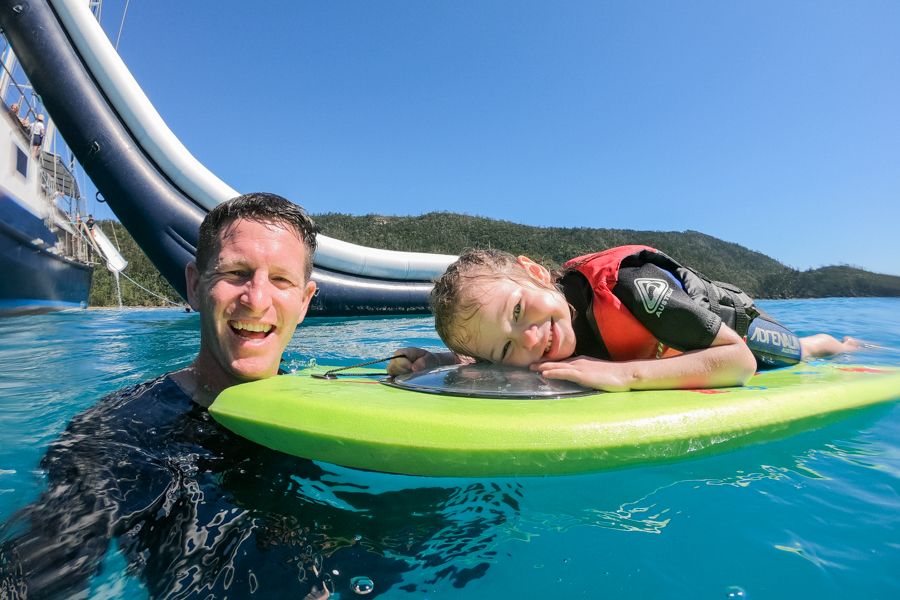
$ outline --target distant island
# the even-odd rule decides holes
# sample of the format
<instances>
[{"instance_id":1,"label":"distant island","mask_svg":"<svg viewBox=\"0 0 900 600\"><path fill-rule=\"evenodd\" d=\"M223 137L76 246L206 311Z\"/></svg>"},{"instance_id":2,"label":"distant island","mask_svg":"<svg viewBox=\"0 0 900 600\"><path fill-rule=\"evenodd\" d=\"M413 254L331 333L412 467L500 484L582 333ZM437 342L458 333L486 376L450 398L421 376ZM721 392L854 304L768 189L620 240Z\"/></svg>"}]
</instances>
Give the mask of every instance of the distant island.
<instances>
[{"instance_id":1,"label":"distant island","mask_svg":"<svg viewBox=\"0 0 900 600\"><path fill-rule=\"evenodd\" d=\"M803 271L793 269L768 256L696 231L669 232L592 228L533 227L505 221L445 212L433 212L418 216L351 215L335 213L313 215L324 234L348 242L385 249L450 254L458 254L467 248L492 247L530 256L555 269L570 258L612 246L635 243L649 245L669 254L713 279L736 284L756 298L881 297L900 297L900 277L874 273L846 265L829 266ZM132 281L159 295L181 303L177 294L152 265L121 224L114 221L99 221L100 225L111 239L118 241L122 254L130 263L125 272ZM95 270L90 302L91 306L114 306L118 304L115 283L110 273L102 267ZM122 283L123 304L130 306L160 306L166 303L125 279Z\"/></svg>"}]
</instances>

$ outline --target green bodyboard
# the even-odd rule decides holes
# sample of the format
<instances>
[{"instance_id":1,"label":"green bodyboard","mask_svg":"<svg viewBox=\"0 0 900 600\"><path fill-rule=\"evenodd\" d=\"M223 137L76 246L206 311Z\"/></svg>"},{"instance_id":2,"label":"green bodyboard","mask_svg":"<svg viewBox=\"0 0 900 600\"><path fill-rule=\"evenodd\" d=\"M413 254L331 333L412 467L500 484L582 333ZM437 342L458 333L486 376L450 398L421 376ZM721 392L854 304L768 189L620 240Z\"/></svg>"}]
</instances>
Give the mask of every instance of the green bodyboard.
<instances>
[{"instance_id":1,"label":"green bodyboard","mask_svg":"<svg viewBox=\"0 0 900 600\"><path fill-rule=\"evenodd\" d=\"M472 398L426 394L383 385L370 377L343 377L330 381L309 376L329 370L327 366L232 387L224 391L209 409L215 420L251 441L293 455L361 469L426 476L500 476L572 474L693 455L783 436L815 426L845 411L900 398L900 368L823 363L808 364L756 374L745 387L708 390L675 390L593 394L577 397L520 400Z\"/></svg>"}]
</instances>

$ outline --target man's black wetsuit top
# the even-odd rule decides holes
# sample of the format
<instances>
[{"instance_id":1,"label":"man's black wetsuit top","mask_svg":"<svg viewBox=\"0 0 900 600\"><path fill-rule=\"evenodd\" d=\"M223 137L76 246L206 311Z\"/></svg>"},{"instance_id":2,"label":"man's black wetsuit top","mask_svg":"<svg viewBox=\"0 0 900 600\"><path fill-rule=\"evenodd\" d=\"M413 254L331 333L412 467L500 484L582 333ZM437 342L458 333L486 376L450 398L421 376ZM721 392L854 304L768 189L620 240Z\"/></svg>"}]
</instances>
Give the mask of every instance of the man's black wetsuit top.
<instances>
[{"instance_id":1,"label":"man's black wetsuit top","mask_svg":"<svg viewBox=\"0 0 900 600\"><path fill-rule=\"evenodd\" d=\"M75 417L61 437L51 445L42 462L49 485L39 499L15 515L0 532L0 598L66 598L84 593L115 539L130 574L141 578L152 598L220 598L267 597L270 592L292 598L316 597L323 587L323 578L331 580L329 586L349 593L349 577L362 574L374 578L379 593L400 582L403 571L456 558L431 549L429 538L447 530L453 511L445 507L449 497L506 497L480 484L454 490L444 485L371 494L359 486L327 483L319 466L312 462L275 452L242 439L216 424L206 410L193 403L168 375L104 398L96 406ZM442 576L460 584L480 574L448 566ZM466 524L475 541L490 529L482 524ZM497 509L497 524L501 524L514 500Z\"/></svg>"}]
</instances>

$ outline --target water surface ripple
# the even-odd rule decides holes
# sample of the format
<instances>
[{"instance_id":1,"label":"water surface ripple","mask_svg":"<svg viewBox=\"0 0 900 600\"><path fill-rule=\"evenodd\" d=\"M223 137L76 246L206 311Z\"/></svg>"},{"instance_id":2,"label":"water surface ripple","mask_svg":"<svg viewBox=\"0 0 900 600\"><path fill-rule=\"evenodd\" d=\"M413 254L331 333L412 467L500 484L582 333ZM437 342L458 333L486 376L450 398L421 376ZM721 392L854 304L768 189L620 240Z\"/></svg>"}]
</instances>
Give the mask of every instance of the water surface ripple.
<instances>
[{"instance_id":1,"label":"water surface ripple","mask_svg":"<svg viewBox=\"0 0 900 600\"><path fill-rule=\"evenodd\" d=\"M582 598L729 598L891 598L900 591L900 403L853 412L840 421L784 439L699 458L568 477L485 479L420 478L359 471L301 460L292 472L232 474L218 497L203 497L213 526L190 539L200 545L228 539L234 526L250 515L268 514L266 544L295 544L303 566L297 577L321 577L336 597L433 598L577 597ZM0 519L5 519L38 495L46 483L38 467L41 456L73 416L93 405L103 395L187 364L197 349L198 316L174 310L93 310L0 319ZM297 370L314 358L319 363L345 365L390 355L398 346L415 345L441 349L429 318L308 319L288 349L285 366ZM803 335L823 330L836 335L852 334L885 348L835 360L900 365L900 299L827 299L762 302L764 308ZM90 588L92 597L137 599L149 592L114 544ZM231 597L270 597L278 593L260 574L239 589L235 583ZM215 509L227 498L232 508Z\"/></svg>"}]
</instances>

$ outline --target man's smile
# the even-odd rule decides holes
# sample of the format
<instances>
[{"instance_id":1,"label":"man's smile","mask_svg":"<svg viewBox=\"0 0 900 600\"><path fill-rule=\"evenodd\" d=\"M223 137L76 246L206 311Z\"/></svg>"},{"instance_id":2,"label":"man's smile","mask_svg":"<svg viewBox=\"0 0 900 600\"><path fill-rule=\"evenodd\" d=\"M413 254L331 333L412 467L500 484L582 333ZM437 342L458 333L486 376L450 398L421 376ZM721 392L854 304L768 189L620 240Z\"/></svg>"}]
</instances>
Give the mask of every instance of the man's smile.
<instances>
[{"instance_id":1,"label":"man's smile","mask_svg":"<svg viewBox=\"0 0 900 600\"><path fill-rule=\"evenodd\" d=\"M229 320L228 324L233 332L240 337L251 339L264 339L276 329L274 325L266 323L262 323L249 321L243 321Z\"/></svg>"}]
</instances>

